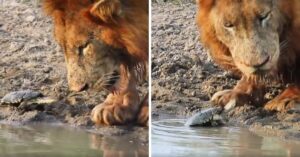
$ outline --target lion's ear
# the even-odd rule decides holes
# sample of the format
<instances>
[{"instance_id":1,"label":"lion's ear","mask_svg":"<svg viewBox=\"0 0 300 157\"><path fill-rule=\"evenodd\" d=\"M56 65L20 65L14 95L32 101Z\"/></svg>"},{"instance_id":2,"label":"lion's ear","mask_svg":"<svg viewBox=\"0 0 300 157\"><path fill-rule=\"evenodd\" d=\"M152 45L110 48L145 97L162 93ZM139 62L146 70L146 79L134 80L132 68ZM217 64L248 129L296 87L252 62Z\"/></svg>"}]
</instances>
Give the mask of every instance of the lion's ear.
<instances>
[{"instance_id":1,"label":"lion's ear","mask_svg":"<svg viewBox=\"0 0 300 157\"><path fill-rule=\"evenodd\" d=\"M95 2L93 6L90 10L90 14L105 23L114 23L116 22L118 18L122 16L122 11L121 4L120 0L99 0Z\"/></svg>"},{"instance_id":2,"label":"lion's ear","mask_svg":"<svg viewBox=\"0 0 300 157\"><path fill-rule=\"evenodd\" d=\"M43 8L46 14L52 16L55 11L63 11L65 10L65 6L66 0L43 0Z\"/></svg>"}]
</instances>

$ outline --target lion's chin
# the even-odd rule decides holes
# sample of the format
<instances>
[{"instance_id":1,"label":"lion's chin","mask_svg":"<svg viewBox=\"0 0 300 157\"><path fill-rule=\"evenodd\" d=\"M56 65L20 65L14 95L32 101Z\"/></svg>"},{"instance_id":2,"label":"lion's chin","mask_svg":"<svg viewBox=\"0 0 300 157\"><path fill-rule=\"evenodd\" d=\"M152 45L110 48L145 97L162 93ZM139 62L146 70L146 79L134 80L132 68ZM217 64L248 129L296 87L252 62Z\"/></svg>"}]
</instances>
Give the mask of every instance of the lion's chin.
<instances>
[{"instance_id":1,"label":"lion's chin","mask_svg":"<svg viewBox=\"0 0 300 157\"><path fill-rule=\"evenodd\" d=\"M243 74L250 82L270 82L274 81L278 79L277 73L276 66L275 67L271 62L260 68L255 68L243 65L236 65L238 68Z\"/></svg>"},{"instance_id":2,"label":"lion's chin","mask_svg":"<svg viewBox=\"0 0 300 157\"><path fill-rule=\"evenodd\" d=\"M266 83L276 82L281 79L278 76L277 72L275 68L272 68L268 69L261 69L254 71L256 72L251 73L247 73L243 72L243 75L246 77L248 81L252 82L265 84Z\"/></svg>"},{"instance_id":3,"label":"lion's chin","mask_svg":"<svg viewBox=\"0 0 300 157\"><path fill-rule=\"evenodd\" d=\"M272 75L276 74L276 70L272 68L268 69L256 69L255 71L247 72L243 72L243 73L245 76L260 77L272 76Z\"/></svg>"}]
</instances>

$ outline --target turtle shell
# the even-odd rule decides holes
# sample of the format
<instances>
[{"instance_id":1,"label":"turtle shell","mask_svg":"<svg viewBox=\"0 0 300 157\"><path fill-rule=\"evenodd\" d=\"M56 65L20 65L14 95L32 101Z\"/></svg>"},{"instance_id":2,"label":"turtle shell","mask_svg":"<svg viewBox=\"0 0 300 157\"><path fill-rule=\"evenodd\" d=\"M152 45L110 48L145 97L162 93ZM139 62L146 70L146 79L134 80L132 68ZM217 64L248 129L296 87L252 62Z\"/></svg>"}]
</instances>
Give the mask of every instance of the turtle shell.
<instances>
[{"instance_id":1,"label":"turtle shell","mask_svg":"<svg viewBox=\"0 0 300 157\"><path fill-rule=\"evenodd\" d=\"M17 91L9 93L2 98L1 100L1 104L20 104L21 102L37 98L38 97L44 96L42 94L42 93L30 90L24 90L20 91Z\"/></svg>"},{"instance_id":2,"label":"turtle shell","mask_svg":"<svg viewBox=\"0 0 300 157\"><path fill-rule=\"evenodd\" d=\"M193 126L204 125L208 123L208 122L212 122L215 115L219 114L222 110L222 108L218 107L219 108L214 107L216 108L209 108L201 111L197 113L191 117L186 121L185 126Z\"/></svg>"}]
</instances>

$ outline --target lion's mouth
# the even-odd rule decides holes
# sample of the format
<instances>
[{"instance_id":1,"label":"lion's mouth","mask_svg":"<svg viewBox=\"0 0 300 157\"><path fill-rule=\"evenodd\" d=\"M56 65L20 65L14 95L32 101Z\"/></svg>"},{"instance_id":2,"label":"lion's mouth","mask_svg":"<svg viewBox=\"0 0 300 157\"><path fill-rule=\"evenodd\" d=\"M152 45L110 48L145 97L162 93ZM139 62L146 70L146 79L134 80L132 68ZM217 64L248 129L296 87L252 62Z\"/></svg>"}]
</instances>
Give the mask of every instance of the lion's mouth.
<instances>
[{"instance_id":1,"label":"lion's mouth","mask_svg":"<svg viewBox=\"0 0 300 157\"><path fill-rule=\"evenodd\" d=\"M267 57L260 62L259 62L255 64L246 64L242 62L237 61L236 64L237 66L244 74L249 75L264 75L270 72L271 70L272 72L272 68L271 57L267 56Z\"/></svg>"},{"instance_id":2,"label":"lion's mouth","mask_svg":"<svg viewBox=\"0 0 300 157\"><path fill-rule=\"evenodd\" d=\"M263 69L264 66L269 62L270 58L268 55L262 62L255 65L253 65L253 68L257 69L258 72L260 70Z\"/></svg>"}]
</instances>

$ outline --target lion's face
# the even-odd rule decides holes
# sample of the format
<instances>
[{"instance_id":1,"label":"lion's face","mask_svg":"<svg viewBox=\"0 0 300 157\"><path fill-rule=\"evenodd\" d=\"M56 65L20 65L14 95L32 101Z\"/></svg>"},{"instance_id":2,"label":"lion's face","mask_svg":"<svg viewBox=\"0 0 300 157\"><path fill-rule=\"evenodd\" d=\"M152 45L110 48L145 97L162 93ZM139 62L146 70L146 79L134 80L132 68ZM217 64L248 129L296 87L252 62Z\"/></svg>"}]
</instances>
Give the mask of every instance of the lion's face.
<instances>
[{"instance_id":1,"label":"lion's face","mask_svg":"<svg viewBox=\"0 0 300 157\"><path fill-rule=\"evenodd\" d=\"M65 48L64 53L68 72L67 77L70 90L75 91L80 91L92 87L96 89L108 86L115 73L118 73L119 68L118 67L119 64L117 54L120 50L108 45L101 40L97 39L93 39L92 37L85 34L76 30L76 25L74 29L66 30L66 42L71 41ZM73 42L73 35L78 36L83 36L82 40L77 42ZM72 35L67 35L69 34L74 34ZM80 39L79 37L75 39Z\"/></svg>"},{"instance_id":2,"label":"lion's face","mask_svg":"<svg viewBox=\"0 0 300 157\"><path fill-rule=\"evenodd\" d=\"M74 91L80 91L87 87L102 87L107 84L110 79L114 77L113 73L120 71L120 66L122 63L122 67L131 68L139 63L147 62L148 56L148 1L129 0L125 1L115 0L44 0L44 9L47 14L51 16L54 22L55 30L55 37L57 41L64 50L65 58L67 64L68 74L68 81L70 89Z\"/></svg>"},{"instance_id":3,"label":"lion's face","mask_svg":"<svg viewBox=\"0 0 300 157\"><path fill-rule=\"evenodd\" d=\"M109 82L112 78L114 76L113 73L118 71L118 64L119 66L118 58L118 54L122 53L122 49L115 48L104 42L101 38L97 38L102 34L94 31L100 28L87 27L86 23L82 26L80 21L74 20L67 20L64 27L56 27L55 30L61 32L57 37L58 39L62 37L64 38L64 42L59 42L62 47L64 47L64 53L67 67L68 75L67 75L69 87L72 91L79 91L83 90L88 87L100 88L109 84ZM62 33L60 29L64 30Z\"/></svg>"},{"instance_id":4,"label":"lion's face","mask_svg":"<svg viewBox=\"0 0 300 157\"><path fill-rule=\"evenodd\" d=\"M281 27L279 22L281 18L276 0L221 0L219 1L215 1L215 6L210 14L217 38L228 47L236 66L246 75L256 75L265 74L276 69L277 64L280 52L280 45L279 34Z\"/></svg>"},{"instance_id":5,"label":"lion's face","mask_svg":"<svg viewBox=\"0 0 300 157\"><path fill-rule=\"evenodd\" d=\"M117 9L119 4L117 0L111 0L109 4L107 0L95 1L77 1L71 2L60 0L50 0L45 2L45 7L46 11L50 12L54 20L54 32L56 40L63 49L68 72L67 77L70 90L75 91L81 91L87 88L91 88L92 87L97 89L109 85L110 81L116 77L115 74L119 72L120 59L122 56L124 49L115 43L115 37L117 36L115 32L109 25L111 18L107 18L106 14L110 13L112 17L117 15L113 9ZM105 7L107 9L102 12L103 17L93 16L94 11L100 15L101 14L97 11L101 9L103 10L101 7Z\"/></svg>"}]
</instances>

